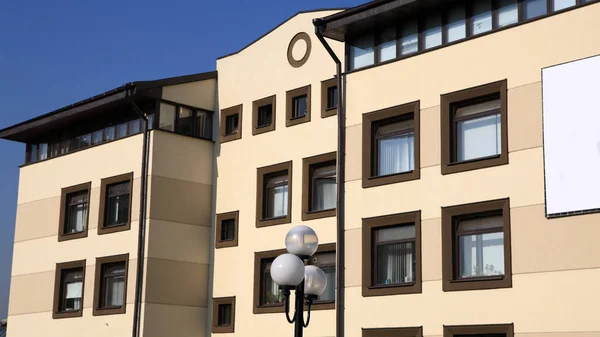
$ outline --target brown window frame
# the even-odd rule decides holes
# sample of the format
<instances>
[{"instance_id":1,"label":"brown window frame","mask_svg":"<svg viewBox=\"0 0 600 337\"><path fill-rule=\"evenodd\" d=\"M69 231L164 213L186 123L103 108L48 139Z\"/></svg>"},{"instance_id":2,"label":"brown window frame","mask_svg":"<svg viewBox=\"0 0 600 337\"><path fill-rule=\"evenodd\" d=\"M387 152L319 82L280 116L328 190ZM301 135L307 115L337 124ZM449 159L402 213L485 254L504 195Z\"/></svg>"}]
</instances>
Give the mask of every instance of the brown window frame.
<instances>
[{"instance_id":1,"label":"brown window frame","mask_svg":"<svg viewBox=\"0 0 600 337\"><path fill-rule=\"evenodd\" d=\"M242 104L224 109L221 110L220 123L220 142L223 143L240 139L242 138L243 114L243 105ZM238 115L238 131L230 135L226 135L226 123L227 117L231 116L236 114Z\"/></svg>"},{"instance_id":2,"label":"brown window frame","mask_svg":"<svg viewBox=\"0 0 600 337\"><path fill-rule=\"evenodd\" d=\"M89 222L91 190L91 182L86 183L80 184L64 188L61 189L61 196L59 221L58 232L58 242L88 237ZM65 233L66 223L68 221L67 206L67 199L68 195L76 193L82 192L87 190L88 205L85 229L82 232L70 234L71 233Z\"/></svg>"},{"instance_id":3,"label":"brown window frame","mask_svg":"<svg viewBox=\"0 0 600 337\"><path fill-rule=\"evenodd\" d=\"M212 303L212 333L235 333L235 310L236 298L234 295L233 297L229 297L213 298ZM231 313L231 324L227 325L219 325L219 305L231 305L232 310Z\"/></svg>"},{"instance_id":4,"label":"brown window frame","mask_svg":"<svg viewBox=\"0 0 600 337\"><path fill-rule=\"evenodd\" d=\"M443 330L443 337L452 337L459 336L463 337L471 335L477 335L475 336L486 335L490 335L505 334L505 337L514 337L514 323L508 324L500 324L478 325L456 325L452 326L448 325L444 325Z\"/></svg>"},{"instance_id":5,"label":"brown window frame","mask_svg":"<svg viewBox=\"0 0 600 337\"><path fill-rule=\"evenodd\" d=\"M338 106L332 108L328 108L329 89L333 87L337 87L337 78L336 77L330 79L322 81L321 84L321 118L325 118L337 115L339 103L338 100ZM339 90L339 88L336 89Z\"/></svg>"},{"instance_id":6,"label":"brown window frame","mask_svg":"<svg viewBox=\"0 0 600 337\"><path fill-rule=\"evenodd\" d=\"M421 223L421 211L413 211L409 212L366 218L362 219L362 297L408 294L422 293L422 246ZM373 279L376 274L375 267L375 257L373 252L374 244L374 231L381 228L391 227L411 223L415 224L415 256L416 260L415 267L415 281L411 283L388 285L384 286L378 285L373 285Z\"/></svg>"},{"instance_id":7,"label":"brown window frame","mask_svg":"<svg viewBox=\"0 0 600 337\"><path fill-rule=\"evenodd\" d=\"M420 179L420 101L412 102L388 108L364 114L363 113L362 148L362 187L367 188ZM374 139L376 128L394 121L399 121L410 120L412 115L413 122L414 142L414 169L410 171L381 176L374 175L377 156L375 148L376 143Z\"/></svg>"},{"instance_id":8,"label":"brown window frame","mask_svg":"<svg viewBox=\"0 0 600 337\"><path fill-rule=\"evenodd\" d=\"M267 97L257 100L253 102L252 123L252 134L257 135L265 133L276 130L276 94L271 96ZM258 127L259 113L260 108L267 105L272 105L272 120L270 125L261 127Z\"/></svg>"},{"instance_id":9,"label":"brown window frame","mask_svg":"<svg viewBox=\"0 0 600 337\"><path fill-rule=\"evenodd\" d=\"M323 210L311 211L311 205L313 196L314 188L313 174L315 169L323 166L327 166L331 164L336 165L337 161L337 152L331 152L329 153L323 154L306 158L303 159L303 174L302 197L302 221L306 221L316 219L336 216L336 208ZM336 183L337 181L337 165L336 167Z\"/></svg>"},{"instance_id":10,"label":"brown window frame","mask_svg":"<svg viewBox=\"0 0 600 337\"><path fill-rule=\"evenodd\" d=\"M508 198L446 207L442 207L442 263L443 291L483 290L488 289L511 288L512 284L511 232L510 225L510 202ZM504 265L504 275L477 277L458 279L456 278L459 255L457 251L458 246L456 242L455 231L459 221L465 219L495 215L502 213L503 221Z\"/></svg>"},{"instance_id":11,"label":"brown window frame","mask_svg":"<svg viewBox=\"0 0 600 337\"><path fill-rule=\"evenodd\" d=\"M217 249L221 248L234 247L238 246L239 221L239 211L231 211L233 212L221 213L216 215L216 231L215 248ZM222 228L222 222L226 220L234 220L234 236L233 240L222 240L221 234Z\"/></svg>"},{"instance_id":12,"label":"brown window frame","mask_svg":"<svg viewBox=\"0 0 600 337\"><path fill-rule=\"evenodd\" d=\"M126 231L130 229L131 225L133 197L133 192L134 176L133 172L101 179L100 202L97 233L100 235L108 234L122 231ZM127 222L123 224L107 227L105 225L105 219L107 203L107 187L111 185L125 182L129 182L129 210Z\"/></svg>"},{"instance_id":13,"label":"brown window frame","mask_svg":"<svg viewBox=\"0 0 600 337\"><path fill-rule=\"evenodd\" d=\"M422 337L423 335L422 331L422 327L404 327L400 328L362 328L362 337L388 337L392 336L397 337Z\"/></svg>"},{"instance_id":14,"label":"brown window frame","mask_svg":"<svg viewBox=\"0 0 600 337\"><path fill-rule=\"evenodd\" d=\"M86 260L80 260L76 261L55 264L56 265L54 287L53 314L52 315L53 319L71 318L78 317L82 317L84 305L85 286L85 282ZM81 306L79 310L75 311L60 311L60 307L62 299L61 297L62 277L62 272L66 270L73 269L77 268L81 268L83 272Z\"/></svg>"},{"instance_id":15,"label":"brown window frame","mask_svg":"<svg viewBox=\"0 0 600 337\"><path fill-rule=\"evenodd\" d=\"M507 79L474 87L442 95L441 96L441 174L443 175L497 166L509 164L508 151L508 130ZM454 116L457 108L471 105L484 101L490 100L496 96L500 100L501 144L501 153L497 155L461 161L454 159L456 155L456 124Z\"/></svg>"},{"instance_id":16,"label":"brown window frame","mask_svg":"<svg viewBox=\"0 0 600 337\"><path fill-rule=\"evenodd\" d=\"M296 125L308 122L310 122L311 118L311 85L306 86L287 91L286 94L286 127L290 127ZM293 118L294 99L301 96L306 96L306 100L307 110L305 116Z\"/></svg>"},{"instance_id":17,"label":"brown window frame","mask_svg":"<svg viewBox=\"0 0 600 337\"><path fill-rule=\"evenodd\" d=\"M92 311L93 316L111 315L118 314L126 314L127 298L127 292L129 268L129 254L121 254L112 256L96 258L95 273L94 292L93 313ZM107 264L112 264L116 263L125 263L123 305L119 307L110 307L108 308L100 307L102 301L100 296L104 296L103 284L102 279L104 278L103 271L103 266Z\"/></svg>"},{"instance_id":18,"label":"brown window frame","mask_svg":"<svg viewBox=\"0 0 600 337\"><path fill-rule=\"evenodd\" d=\"M281 313L285 312L283 302L280 304L262 305L261 302L261 290L263 287L262 270L265 263L271 262L279 255L287 253L287 249L280 249L276 250L273 250L254 253L254 273L253 296L253 314ZM311 306L311 310L328 310L335 309L335 302L328 301L326 302L315 303ZM315 255L321 253L336 252L336 243L329 243L327 244L320 244Z\"/></svg>"},{"instance_id":19,"label":"brown window frame","mask_svg":"<svg viewBox=\"0 0 600 337\"><path fill-rule=\"evenodd\" d=\"M257 228L277 225L291 223L292 201L292 169L293 165L291 161L281 163L259 168L257 170L257 183L256 216L256 226ZM287 171L288 179L288 211L286 217L266 218L263 217L265 205L265 186L268 176L285 171Z\"/></svg>"}]
</instances>

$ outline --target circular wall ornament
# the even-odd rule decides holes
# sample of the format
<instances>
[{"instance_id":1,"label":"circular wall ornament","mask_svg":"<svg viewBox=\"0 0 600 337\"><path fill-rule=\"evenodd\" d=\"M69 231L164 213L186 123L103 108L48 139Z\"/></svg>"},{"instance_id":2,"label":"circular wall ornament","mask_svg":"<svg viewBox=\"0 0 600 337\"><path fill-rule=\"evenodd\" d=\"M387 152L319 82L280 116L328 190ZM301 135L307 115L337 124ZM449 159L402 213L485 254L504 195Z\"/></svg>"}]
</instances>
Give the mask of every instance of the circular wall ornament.
<instances>
[{"instance_id":1,"label":"circular wall ornament","mask_svg":"<svg viewBox=\"0 0 600 337\"><path fill-rule=\"evenodd\" d=\"M301 67L305 64L309 57L311 52L311 40L309 35L304 32L300 32L293 37L288 46L287 55L288 61L291 66L295 68ZM301 40L305 42L306 46L306 49L303 56L299 59L296 59L293 52L295 48Z\"/></svg>"}]
</instances>

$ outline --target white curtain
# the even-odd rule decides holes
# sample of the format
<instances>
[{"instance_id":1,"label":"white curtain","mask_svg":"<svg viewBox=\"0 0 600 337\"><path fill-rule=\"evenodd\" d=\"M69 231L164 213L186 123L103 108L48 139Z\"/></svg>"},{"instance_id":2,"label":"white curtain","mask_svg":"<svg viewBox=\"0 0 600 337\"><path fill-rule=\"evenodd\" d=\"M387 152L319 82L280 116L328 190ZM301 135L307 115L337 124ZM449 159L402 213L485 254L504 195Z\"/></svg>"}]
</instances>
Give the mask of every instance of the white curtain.
<instances>
[{"instance_id":1,"label":"white curtain","mask_svg":"<svg viewBox=\"0 0 600 337\"><path fill-rule=\"evenodd\" d=\"M414 281L414 273L413 264L414 258L413 254L414 248L414 243L403 243L391 244L379 247L378 252L378 284L394 284L405 283Z\"/></svg>"},{"instance_id":2,"label":"white curtain","mask_svg":"<svg viewBox=\"0 0 600 337\"><path fill-rule=\"evenodd\" d=\"M378 143L378 150L379 156L378 161L378 170L377 174L380 176L392 174L414 170L414 132L411 132L380 139Z\"/></svg>"},{"instance_id":3,"label":"white curtain","mask_svg":"<svg viewBox=\"0 0 600 337\"><path fill-rule=\"evenodd\" d=\"M125 283L124 276L118 276L112 277L107 279L107 300L106 306L122 306L124 303L124 285Z\"/></svg>"},{"instance_id":4,"label":"white curtain","mask_svg":"<svg viewBox=\"0 0 600 337\"><path fill-rule=\"evenodd\" d=\"M71 233L80 232L84 230L86 225L87 217L87 202L86 204L82 204L71 206L70 213L71 218L68 222L72 226L66 231Z\"/></svg>"},{"instance_id":5,"label":"white curtain","mask_svg":"<svg viewBox=\"0 0 600 337\"><path fill-rule=\"evenodd\" d=\"M67 303L72 303L72 307L66 308L67 309L74 310L78 310L81 308L82 288L83 283L81 282L75 282L67 284L66 289L66 294L65 298L68 300Z\"/></svg>"},{"instance_id":6,"label":"white curtain","mask_svg":"<svg viewBox=\"0 0 600 337\"><path fill-rule=\"evenodd\" d=\"M457 126L457 157L458 161L462 161L501 154L501 129L500 114L480 118L459 122Z\"/></svg>"},{"instance_id":7,"label":"white curtain","mask_svg":"<svg viewBox=\"0 0 600 337\"><path fill-rule=\"evenodd\" d=\"M278 186L273 188L273 217L278 217L287 216L288 206L288 186L287 185L283 186Z\"/></svg>"}]
</instances>

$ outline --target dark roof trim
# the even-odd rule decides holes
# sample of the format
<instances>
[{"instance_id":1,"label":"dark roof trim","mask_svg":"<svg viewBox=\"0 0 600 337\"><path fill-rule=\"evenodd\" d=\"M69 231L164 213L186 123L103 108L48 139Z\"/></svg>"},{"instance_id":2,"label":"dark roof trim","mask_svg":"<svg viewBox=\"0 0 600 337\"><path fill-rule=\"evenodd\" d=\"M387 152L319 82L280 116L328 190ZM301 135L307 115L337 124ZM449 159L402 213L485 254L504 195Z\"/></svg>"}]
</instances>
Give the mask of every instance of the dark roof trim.
<instances>
[{"instance_id":1,"label":"dark roof trim","mask_svg":"<svg viewBox=\"0 0 600 337\"><path fill-rule=\"evenodd\" d=\"M143 91L150 96L155 96L151 89L166 86L182 84L210 79L217 79L217 71L174 77L150 81L139 81L127 83L116 88L67 106L58 109L0 130L0 139L18 140L14 137L24 130L35 128L54 120L66 117L112 102L125 98L127 88L130 89L135 93L139 93Z\"/></svg>"},{"instance_id":2,"label":"dark roof trim","mask_svg":"<svg viewBox=\"0 0 600 337\"><path fill-rule=\"evenodd\" d=\"M387 4L387 3L396 1L398 0L374 0L361 5L349 8L341 12L337 13L324 17L319 20L324 24L359 13L379 6Z\"/></svg>"},{"instance_id":3,"label":"dark roof trim","mask_svg":"<svg viewBox=\"0 0 600 337\"><path fill-rule=\"evenodd\" d=\"M237 51L218 57L217 60L219 60L231 56L235 55L241 52L260 40L274 31L292 19L301 14L325 11L332 11L336 10L343 11L347 9L347 8L328 8L312 10L300 11L291 16L287 19L275 27L265 33L253 41Z\"/></svg>"}]
</instances>

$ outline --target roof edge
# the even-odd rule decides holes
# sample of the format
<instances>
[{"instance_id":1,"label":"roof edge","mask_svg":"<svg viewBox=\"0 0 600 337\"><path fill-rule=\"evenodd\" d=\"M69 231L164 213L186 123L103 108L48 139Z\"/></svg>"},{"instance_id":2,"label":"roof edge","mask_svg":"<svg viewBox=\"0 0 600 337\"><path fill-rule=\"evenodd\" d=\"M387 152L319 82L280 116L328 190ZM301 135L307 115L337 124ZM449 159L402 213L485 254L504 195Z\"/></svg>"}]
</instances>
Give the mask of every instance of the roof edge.
<instances>
[{"instance_id":1,"label":"roof edge","mask_svg":"<svg viewBox=\"0 0 600 337\"><path fill-rule=\"evenodd\" d=\"M260 36L242 48L235 52L230 53L216 58L217 61L234 55L238 54L251 46L277 29L289 21L297 16L302 14L318 12L325 11L332 11L336 10L340 11L344 11L348 10L348 7L341 7L339 8L327 8L311 10L300 11L294 14L276 26ZM332 15L339 14L340 13L336 13Z\"/></svg>"},{"instance_id":2,"label":"roof edge","mask_svg":"<svg viewBox=\"0 0 600 337\"><path fill-rule=\"evenodd\" d=\"M320 21L321 24L325 24L357 13L391 2L396 0L374 0L358 6L348 8L341 12L332 14L328 16L321 18Z\"/></svg>"}]
</instances>

